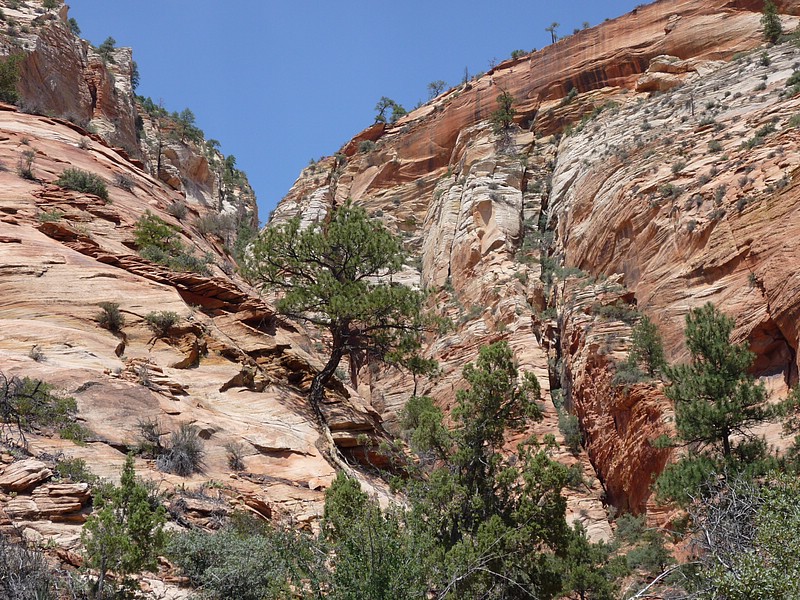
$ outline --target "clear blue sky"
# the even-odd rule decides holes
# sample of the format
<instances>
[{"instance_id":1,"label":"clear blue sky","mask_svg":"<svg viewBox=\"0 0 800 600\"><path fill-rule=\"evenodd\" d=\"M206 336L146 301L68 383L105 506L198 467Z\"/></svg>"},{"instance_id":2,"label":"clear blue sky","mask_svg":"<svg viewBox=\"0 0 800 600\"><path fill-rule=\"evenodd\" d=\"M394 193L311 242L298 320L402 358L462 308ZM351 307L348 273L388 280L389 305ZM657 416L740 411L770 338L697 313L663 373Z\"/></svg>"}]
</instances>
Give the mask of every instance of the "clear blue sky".
<instances>
[{"instance_id":1,"label":"clear blue sky","mask_svg":"<svg viewBox=\"0 0 800 600\"><path fill-rule=\"evenodd\" d=\"M141 74L139 93L162 102L169 111L191 108L207 138L219 139L224 153L236 155L237 165L247 173L259 199L260 218L264 221L310 159L330 154L373 121L375 104L381 96L389 96L409 109L427 97L426 84L440 79L452 84L461 81L466 66L470 74L488 70L490 59L504 60L516 49L542 48L551 38L543 29L555 21L561 24L559 32L565 36L586 21L594 25L632 10L642 0L512 0L497 2L482 0L410 0L386 3L367 0L68 0L70 15L78 20L83 37L98 45L108 36L115 37L118 46L131 46Z\"/></svg>"}]
</instances>

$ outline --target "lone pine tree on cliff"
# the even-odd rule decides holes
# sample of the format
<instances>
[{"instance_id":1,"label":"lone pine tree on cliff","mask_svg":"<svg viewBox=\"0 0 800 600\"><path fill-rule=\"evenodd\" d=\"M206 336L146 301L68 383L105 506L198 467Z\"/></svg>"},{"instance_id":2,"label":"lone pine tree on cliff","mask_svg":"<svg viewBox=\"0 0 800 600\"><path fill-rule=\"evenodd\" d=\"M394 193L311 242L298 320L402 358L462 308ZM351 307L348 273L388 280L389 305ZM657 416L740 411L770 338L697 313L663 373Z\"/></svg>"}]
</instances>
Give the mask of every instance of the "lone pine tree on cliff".
<instances>
[{"instance_id":1,"label":"lone pine tree on cliff","mask_svg":"<svg viewBox=\"0 0 800 600\"><path fill-rule=\"evenodd\" d=\"M747 373L755 358L745 343L733 344L730 339L735 322L710 304L692 310L686 317L686 342L691 355L691 363L664 368L669 383L664 392L675 404L675 419L678 441L689 449L685 456L665 470L657 482L658 491L661 496L684 502L713 473L760 470L767 458L766 447L762 439L753 434L752 427L771 418L771 413L763 407L767 395L764 386Z\"/></svg>"},{"instance_id":2,"label":"lone pine tree on cliff","mask_svg":"<svg viewBox=\"0 0 800 600\"><path fill-rule=\"evenodd\" d=\"M405 257L401 243L381 222L368 217L365 210L349 202L333 210L327 221L303 227L299 218L265 229L253 244L245 263L245 273L257 286L284 291L276 306L279 313L313 324L329 333L329 355L325 365L312 381L309 400L321 425L326 424L320 408L326 385L332 378L343 357L348 356L352 365L354 360L375 359L398 363L406 362L419 346L423 326L422 293L395 282L391 278L402 269Z\"/></svg>"}]
</instances>

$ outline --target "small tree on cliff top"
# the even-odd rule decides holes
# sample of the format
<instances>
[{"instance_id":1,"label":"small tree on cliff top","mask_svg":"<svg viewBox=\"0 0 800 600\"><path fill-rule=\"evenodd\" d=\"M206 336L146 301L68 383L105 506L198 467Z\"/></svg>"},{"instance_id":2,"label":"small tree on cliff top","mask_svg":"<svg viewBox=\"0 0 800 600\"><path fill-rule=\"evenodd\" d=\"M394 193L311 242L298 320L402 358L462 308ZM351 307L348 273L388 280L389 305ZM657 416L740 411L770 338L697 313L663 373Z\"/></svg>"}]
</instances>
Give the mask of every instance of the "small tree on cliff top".
<instances>
[{"instance_id":1,"label":"small tree on cliff top","mask_svg":"<svg viewBox=\"0 0 800 600\"><path fill-rule=\"evenodd\" d=\"M286 292L276 305L279 313L311 323L330 332L330 354L324 367L313 379L309 399L321 425L324 421L320 408L325 386L334 374L342 358L348 354L352 364L366 357L397 362L412 354L418 346L422 326L422 293L392 281L392 276L402 269L404 257L401 242L378 221L369 219L365 211L349 202L333 211L329 221L303 228L298 217L282 225L265 229L253 244L251 253L246 259L244 272L257 285Z\"/></svg>"}]
</instances>

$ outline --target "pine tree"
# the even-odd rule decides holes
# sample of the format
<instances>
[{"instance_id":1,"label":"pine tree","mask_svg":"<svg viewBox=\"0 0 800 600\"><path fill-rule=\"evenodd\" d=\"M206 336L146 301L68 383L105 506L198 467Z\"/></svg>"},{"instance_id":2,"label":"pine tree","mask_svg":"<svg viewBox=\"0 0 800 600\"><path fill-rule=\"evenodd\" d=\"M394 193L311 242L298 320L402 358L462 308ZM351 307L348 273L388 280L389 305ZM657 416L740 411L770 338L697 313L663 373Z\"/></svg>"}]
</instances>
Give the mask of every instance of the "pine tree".
<instances>
[{"instance_id":1,"label":"pine tree","mask_svg":"<svg viewBox=\"0 0 800 600\"><path fill-rule=\"evenodd\" d=\"M403 268L404 256L401 242L379 221L370 219L364 210L349 203L334 210L328 222L303 227L298 217L282 225L265 229L253 244L245 263L244 272L256 285L285 292L277 304L279 313L302 320L328 331L330 335L330 352L325 366L313 379L310 392L310 402L321 424L325 422L320 409L325 386L333 376L343 357L349 356L352 367L360 361L371 359L399 362L412 355L419 346L419 337L425 325L421 310L423 297L420 292L392 281L392 277Z\"/></svg>"},{"instance_id":2,"label":"pine tree","mask_svg":"<svg viewBox=\"0 0 800 600\"><path fill-rule=\"evenodd\" d=\"M694 309L687 315L685 332L687 345L691 355L691 363L665 368L665 373L670 382L664 392L675 404L675 422L679 442L691 449L686 456L666 470L659 480L658 485L661 495L678 499L686 499L712 471L720 472L727 468L741 468L750 466L764 458L763 441L753 435L751 427L766 420L769 416L762 406L766 398L765 388L746 373L755 358L745 343L733 344L730 339L735 322L710 304Z\"/></svg>"},{"instance_id":3,"label":"pine tree","mask_svg":"<svg viewBox=\"0 0 800 600\"><path fill-rule=\"evenodd\" d=\"M632 333L632 348L630 354L631 361L638 365L643 365L646 373L649 377L654 377L657 371L661 370L666 365L664 354L663 344L659 332L658 328L645 314L638 323L634 327Z\"/></svg>"},{"instance_id":4,"label":"pine tree","mask_svg":"<svg viewBox=\"0 0 800 600\"><path fill-rule=\"evenodd\" d=\"M761 23L763 30L764 39L772 43L777 42L783 32L780 18L776 6L772 0L766 0L764 6L761 19Z\"/></svg>"},{"instance_id":5,"label":"pine tree","mask_svg":"<svg viewBox=\"0 0 800 600\"><path fill-rule=\"evenodd\" d=\"M87 566L96 569L99 575L96 585L96 597L102 597L108 572L123 576L156 567L158 554L163 550L166 540L164 529L165 511L162 505L154 506L144 485L136 479L133 456L128 454L121 475L120 486L107 485L99 488L94 497L95 512L88 518L82 532L82 539Z\"/></svg>"},{"instance_id":6,"label":"pine tree","mask_svg":"<svg viewBox=\"0 0 800 600\"><path fill-rule=\"evenodd\" d=\"M517 111L512 107L515 101L512 95L504 90L497 98L498 109L492 113L490 117L495 133L500 133L507 132L510 127L513 123L513 119Z\"/></svg>"}]
</instances>

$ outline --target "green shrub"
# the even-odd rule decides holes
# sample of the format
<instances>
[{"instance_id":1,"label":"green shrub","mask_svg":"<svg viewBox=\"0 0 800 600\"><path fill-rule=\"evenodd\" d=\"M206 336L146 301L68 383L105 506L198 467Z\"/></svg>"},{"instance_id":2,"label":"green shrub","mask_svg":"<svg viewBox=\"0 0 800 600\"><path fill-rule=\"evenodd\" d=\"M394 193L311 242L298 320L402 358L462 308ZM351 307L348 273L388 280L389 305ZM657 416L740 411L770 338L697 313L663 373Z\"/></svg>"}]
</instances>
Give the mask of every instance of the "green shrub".
<instances>
[{"instance_id":1,"label":"green shrub","mask_svg":"<svg viewBox=\"0 0 800 600\"><path fill-rule=\"evenodd\" d=\"M326 554L315 539L301 532L273 528L268 524L245 515L236 514L228 525L217 533L194 530L173 536L167 550L168 557L177 564L194 585L200 586L210 598L222 600L262 600L266 598L313 598L334 597L322 592L319 580L324 577ZM308 593L297 594L300 589Z\"/></svg>"},{"instance_id":2,"label":"green shrub","mask_svg":"<svg viewBox=\"0 0 800 600\"><path fill-rule=\"evenodd\" d=\"M46 9L50 10L58 8L59 4L58 0L43 0L42 6Z\"/></svg>"},{"instance_id":3,"label":"green shrub","mask_svg":"<svg viewBox=\"0 0 800 600\"><path fill-rule=\"evenodd\" d=\"M171 253L163 250L155 246L148 246L140 251L140 256L152 262L163 265L172 270L184 272L191 272L206 275L210 273L208 266L211 261L211 256L199 257L187 252L181 244L179 252Z\"/></svg>"},{"instance_id":4,"label":"green shrub","mask_svg":"<svg viewBox=\"0 0 800 600\"><path fill-rule=\"evenodd\" d=\"M616 525L615 538L625 543L634 544L640 541L645 531L645 522L643 516L635 516L629 513L621 515L617 520Z\"/></svg>"},{"instance_id":5,"label":"green shrub","mask_svg":"<svg viewBox=\"0 0 800 600\"><path fill-rule=\"evenodd\" d=\"M105 591L108 572L113 571L125 583L126 576L147 569L156 569L157 558L165 546L166 536L163 529L166 518L164 507L154 503L148 488L136 477L133 458L130 454L123 467L119 486L105 485L98 488L93 498L94 513L88 518L81 534L86 565L98 571L98 579L92 583L94 588L92 598L106 598ZM114 594L114 598L133 597ZM120 580L115 578L113 583L115 587Z\"/></svg>"},{"instance_id":6,"label":"green shrub","mask_svg":"<svg viewBox=\"0 0 800 600\"><path fill-rule=\"evenodd\" d=\"M649 380L645 373L641 370L635 362L630 359L616 364L616 371L612 380L612 385L619 386L626 386L646 381Z\"/></svg>"},{"instance_id":7,"label":"green shrub","mask_svg":"<svg viewBox=\"0 0 800 600\"><path fill-rule=\"evenodd\" d=\"M24 58L24 54L13 54L0 60L0 101L16 105L19 101L19 95L16 88L20 75L20 64Z\"/></svg>"},{"instance_id":8,"label":"green shrub","mask_svg":"<svg viewBox=\"0 0 800 600\"><path fill-rule=\"evenodd\" d=\"M623 303L618 300L612 304L604 305L597 304L593 306L593 312L603 318L609 320L618 320L630 324L634 322L639 317L639 313L634 306Z\"/></svg>"},{"instance_id":9,"label":"green shrub","mask_svg":"<svg viewBox=\"0 0 800 600\"><path fill-rule=\"evenodd\" d=\"M574 415L564 412L560 412L558 422L558 427L564 438L565 444L572 454L578 454L580 450L581 440L581 435L578 418Z\"/></svg>"},{"instance_id":10,"label":"green shrub","mask_svg":"<svg viewBox=\"0 0 800 600\"><path fill-rule=\"evenodd\" d=\"M17 168L17 172L19 176L27 180L36 181L33 171L33 165L35 158L35 150L24 150L18 161Z\"/></svg>"},{"instance_id":11,"label":"green shrub","mask_svg":"<svg viewBox=\"0 0 800 600\"><path fill-rule=\"evenodd\" d=\"M59 479L75 483L86 482L84 483L95 484L100 481L99 477L93 474L89 469L85 460L80 458L63 458L57 461L53 469Z\"/></svg>"},{"instance_id":12,"label":"green shrub","mask_svg":"<svg viewBox=\"0 0 800 600\"><path fill-rule=\"evenodd\" d=\"M172 311L155 311L148 313L145 317L146 323L157 337L164 337L168 335L171 328L179 322L180 318L178 314Z\"/></svg>"},{"instance_id":13,"label":"green shrub","mask_svg":"<svg viewBox=\"0 0 800 600\"><path fill-rule=\"evenodd\" d=\"M119 332L125 324L124 316L120 313L118 303L105 301L97 304L101 310L96 315L95 319L100 326L112 332Z\"/></svg>"},{"instance_id":14,"label":"green shrub","mask_svg":"<svg viewBox=\"0 0 800 600\"><path fill-rule=\"evenodd\" d=\"M133 192L134 181L131 177L123 173L118 173L115 178L115 186L125 190L129 192Z\"/></svg>"},{"instance_id":15,"label":"green shrub","mask_svg":"<svg viewBox=\"0 0 800 600\"><path fill-rule=\"evenodd\" d=\"M37 220L42 223L49 222L56 222L62 219L64 215L64 213L56 209L49 211L44 211L37 214Z\"/></svg>"},{"instance_id":16,"label":"green shrub","mask_svg":"<svg viewBox=\"0 0 800 600\"><path fill-rule=\"evenodd\" d=\"M134 240L139 249L139 255L146 259L165 266L172 270L199 273L205 275L209 274L208 265L211 261L211 256L200 258L191 253L189 249L182 244L178 238L178 229L148 211L137 220L134 229Z\"/></svg>"},{"instance_id":17,"label":"green shrub","mask_svg":"<svg viewBox=\"0 0 800 600\"><path fill-rule=\"evenodd\" d=\"M145 419L139 420L137 426L140 438L136 450L136 454L153 459L157 458L166 449L160 440L165 433L156 419Z\"/></svg>"},{"instance_id":18,"label":"green shrub","mask_svg":"<svg viewBox=\"0 0 800 600\"><path fill-rule=\"evenodd\" d=\"M196 223L197 227L201 234L205 235L210 234L215 235L225 240L226 235L236 229L235 220L231 215L215 213L210 213L198 219Z\"/></svg>"},{"instance_id":19,"label":"green shrub","mask_svg":"<svg viewBox=\"0 0 800 600\"><path fill-rule=\"evenodd\" d=\"M79 441L85 438L88 432L76 422L77 404L74 398L61 395L55 392L52 386L41 381L26 377L22 379L16 377L8 378L0 372L0 441L25 446L26 442L25 434L29 432L48 430L61 434L64 438Z\"/></svg>"},{"instance_id":20,"label":"green shrub","mask_svg":"<svg viewBox=\"0 0 800 600\"><path fill-rule=\"evenodd\" d=\"M685 169L687 165L686 161L681 160L676 162L671 165L671 170L674 175L677 175Z\"/></svg>"},{"instance_id":21,"label":"green shrub","mask_svg":"<svg viewBox=\"0 0 800 600\"><path fill-rule=\"evenodd\" d=\"M225 447L227 454L227 459L229 467L235 471L243 471L245 468L245 464L243 459L244 447L239 442L229 442Z\"/></svg>"},{"instance_id":22,"label":"green shrub","mask_svg":"<svg viewBox=\"0 0 800 600\"><path fill-rule=\"evenodd\" d=\"M760 22L761 22L763 34L765 40L774 43L778 41L783 31L781 22L776 5L772 0L765 0Z\"/></svg>"},{"instance_id":23,"label":"green shrub","mask_svg":"<svg viewBox=\"0 0 800 600\"><path fill-rule=\"evenodd\" d=\"M662 340L657 326L648 318L645 314L634 327L632 333L632 344L629 359L635 366L643 366L646 373L653 378L666 364Z\"/></svg>"},{"instance_id":24,"label":"green shrub","mask_svg":"<svg viewBox=\"0 0 800 600\"><path fill-rule=\"evenodd\" d=\"M175 250L179 242L177 239L178 233L177 229L149 211L146 211L145 215L139 218L134 227L134 239L137 246L141 249L149 247L155 247L168 252Z\"/></svg>"},{"instance_id":25,"label":"green shrub","mask_svg":"<svg viewBox=\"0 0 800 600\"><path fill-rule=\"evenodd\" d=\"M368 153L375 149L376 145L374 141L369 140L365 140L360 142L358 148L359 152L364 153Z\"/></svg>"},{"instance_id":26,"label":"green shrub","mask_svg":"<svg viewBox=\"0 0 800 600\"><path fill-rule=\"evenodd\" d=\"M166 210L168 214L169 214L175 218L179 221L182 221L186 216L187 212L187 208L185 202L178 200L179 201L174 201L169 205L168 205Z\"/></svg>"},{"instance_id":27,"label":"green shrub","mask_svg":"<svg viewBox=\"0 0 800 600\"><path fill-rule=\"evenodd\" d=\"M95 195L106 201L109 199L107 187L102 178L97 175L87 172L77 168L66 168L55 182L55 184L63 188Z\"/></svg>"},{"instance_id":28,"label":"green shrub","mask_svg":"<svg viewBox=\"0 0 800 600\"><path fill-rule=\"evenodd\" d=\"M115 49L116 41L113 37L109 36L104 41L97 49L98 53L105 62L115 63L113 56L113 52Z\"/></svg>"},{"instance_id":29,"label":"green shrub","mask_svg":"<svg viewBox=\"0 0 800 600\"><path fill-rule=\"evenodd\" d=\"M629 551L626 556L626 560L628 568L633 569L640 569L646 571L649 575L654 576L662 573L671 562L674 562L670 554L664 546L664 542L663 537L656 532L652 531L647 531L644 535L645 543Z\"/></svg>"}]
</instances>

